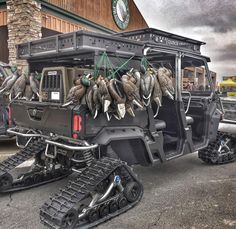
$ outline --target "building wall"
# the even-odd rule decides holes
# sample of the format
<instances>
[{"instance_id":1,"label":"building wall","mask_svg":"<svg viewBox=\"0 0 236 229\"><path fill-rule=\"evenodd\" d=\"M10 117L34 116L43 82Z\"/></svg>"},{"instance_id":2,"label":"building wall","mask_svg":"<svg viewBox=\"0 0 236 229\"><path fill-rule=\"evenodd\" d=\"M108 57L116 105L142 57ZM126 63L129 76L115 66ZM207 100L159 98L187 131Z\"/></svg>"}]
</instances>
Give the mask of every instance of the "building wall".
<instances>
[{"instance_id":1,"label":"building wall","mask_svg":"<svg viewBox=\"0 0 236 229\"><path fill-rule=\"evenodd\" d=\"M115 31L121 31L117 26L113 19L112 12L112 0L47 0L47 2L57 6L68 11L85 18L91 21L101 25ZM138 9L133 1L134 0L128 0L129 2L130 16L131 14L129 25L127 29L128 30L135 30L135 29L148 27L148 26Z\"/></svg>"},{"instance_id":2,"label":"building wall","mask_svg":"<svg viewBox=\"0 0 236 229\"><path fill-rule=\"evenodd\" d=\"M110 33L114 31L118 32L121 31L116 24L113 18L112 11L112 0L31 0L6 0L5 5L1 3L0 10L0 45L1 49L0 56L0 61L15 63L20 61L16 59L16 45L23 42L35 40L48 35L48 34L63 33L75 31L82 29L92 31ZM129 24L126 30L133 30L148 27L144 19L135 4L133 0L129 0L130 18ZM21 64L23 65L27 62Z\"/></svg>"},{"instance_id":3,"label":"building wall","mask_svg":"<svg viewBox=\"0 0 236 229\"><path fill-rule=\"evenodd\" d=\"M7 26L0 26L0 43L1 47L0 56L0 61L2 61L6 63L8 62L9 53L8 48L7 39L8 41L8 31Z\"/></svg>"},{"instance_id":4,"label":"building wall","mask_svg":"<svg viewBox=\"0 0 236 229\"><path fill-rule=\"evenodd\" d=\"M21 61L16 59L16 46L17 44L38 39L40 39L42 35L41 32L41 4L34 0L6 0L7 8L7 16L8 38L9 60L9 64L18 64L27 66L26 61Z\"/></svg>"}]
</instances>

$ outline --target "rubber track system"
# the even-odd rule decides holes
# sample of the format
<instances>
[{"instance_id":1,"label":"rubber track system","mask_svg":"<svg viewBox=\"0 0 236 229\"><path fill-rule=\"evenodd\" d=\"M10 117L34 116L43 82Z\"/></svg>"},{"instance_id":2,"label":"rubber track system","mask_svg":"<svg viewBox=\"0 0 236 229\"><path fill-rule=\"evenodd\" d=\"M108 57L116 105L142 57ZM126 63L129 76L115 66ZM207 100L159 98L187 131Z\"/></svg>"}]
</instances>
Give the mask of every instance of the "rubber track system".
<instances>
[{"instance_id":1,"label":"rubber track system","mask_svg":"<svg viewBox=\"0 0 236 229\"><path fill-rule=\"evenodd\" d=\"M213 142L210 143L206 148L199 151L198 153L198 157L203 161L208 164L216 164L214 165L220 164L224 164L232 162L236 160L236 152L231 152L220 154L220 152L218 152L218 150L223 140L224 142L227 137L230 138L227 134L219 132L217 134L217 139Z\"/></svg>"},{"instance_id":2,"label":"rubber track system","mask_svg":"<svg viewBox=\"0 0 236 229\"><path fill-rule=\"evenodd\" d=\"M76 178L69 182L67 186L43 205L40 211L40 218L42 223L49 228L57 229L61 228L65 229L76 228L90 228L95 226L130 209L141 200L143 192L143 187L129 167L123 162L117 159L103 158L102 159L95 161L88 167L81 172ZM97 192L99 188L105 185L107 187L110 177L115 176L115 174L119 174L124 190L120 192L111 195L103 201L91 207L89 203L91 204L91 195ZM126 193L132 193L129 185L136 184L136 193L135 198Z\"/></svg>"},{"instance_id":3,"label":"rubber track system","mask_svg":"<svg viewBox=\"0 0 236 229\"><path fill-rule=\"evenodd\" d=\"M40 153L45 150L45 143L42 139L38 138L33 138L27 147L26 147L7 159L0 163L0 192L9 192L21 190L41 185L50 182L60 179L68 175L68 171L64 171L62 168L52 171L44 172L41 170L32 171L28 173L22 175L23 179L20 179L16 181L13 181L13 176L12 178L11 171L19 165Z\"/></svg>"}]
</instances>

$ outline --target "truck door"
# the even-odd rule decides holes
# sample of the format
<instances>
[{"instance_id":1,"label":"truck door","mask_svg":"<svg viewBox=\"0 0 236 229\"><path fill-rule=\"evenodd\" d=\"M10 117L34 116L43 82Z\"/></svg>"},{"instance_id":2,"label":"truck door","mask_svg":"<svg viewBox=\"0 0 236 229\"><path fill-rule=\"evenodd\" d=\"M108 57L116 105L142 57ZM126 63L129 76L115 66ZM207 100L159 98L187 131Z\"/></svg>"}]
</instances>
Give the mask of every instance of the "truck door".
<instances>
[{"instance_id":1,"label":"truck door","mask_svg":"<svg viewBox=\"0 0 236 229\"><path fill-rule=\"evenodd\" d=\"M181 72L181 53L176 51L171 51L159 49L155 48L156 49L151 49L151 53L149 55L149 60L156 68L165 67L171 69L173 76L173 82L175 89L174 99L171 99L167 96L163 96L162 105L159 109L159 113L155 118L155 120L158 124L159 120L160 120L165 122L166 126L162 131L164 140L163 146L167 161L183 155L194 151L191 128L192 118L187 116L185 112L185 105L182 99L183 95L182 94L181 81L182 83ZM155 112L155 108L153 105L153 109Z\"/></svg>"},{"instance_id":2,"label":"truck door","mask_svg":"<svg viewBox=\"0 0 236 229\"><path fill-rule=\"evenodd\" d=\"M187 117L191 117L193 119L193 123L191 124L192 134L192 138L195 150L199 150L207 145L209 141L213 140L216 136L219 121L221 117L221 112L217 108L217 101L215 91L214 83L216 79L216 74L209 71L206 58L193 56L185 54L186 55L182 55L181 67L182 71L182 96L184 103L186 114Z\"/></svg>"}]
</instances>

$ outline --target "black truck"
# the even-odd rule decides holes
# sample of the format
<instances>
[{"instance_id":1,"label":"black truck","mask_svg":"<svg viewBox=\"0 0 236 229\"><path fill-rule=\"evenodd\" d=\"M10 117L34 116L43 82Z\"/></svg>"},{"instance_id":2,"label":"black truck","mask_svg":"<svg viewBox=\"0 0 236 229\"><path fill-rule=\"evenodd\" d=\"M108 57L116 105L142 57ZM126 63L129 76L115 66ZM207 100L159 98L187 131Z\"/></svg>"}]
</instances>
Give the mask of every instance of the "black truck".
<instances>
[{"instance_id":1,"label":"black truck","mask_svg":"<svg viewBox=\"0 0 236 229\"><path fill-rule=\"evenodd\" d=\"M9 133L29 138L24 148L15 155L0 164L0 187L2 192L8 192L27 188L56 180L68 175L72 172L77 173L76 177L71 180L68 185L43 205L40 211L40 220L47 226L51 228L86 228L94 226L108 219L124 212L140 201L143 191L142 185L130 166L137 164L148 166L169 161L196 151L203 152L206 157L211 157L211 153L201 151L216 139L219 122L222 117L222 112L216 107L219 100L212 84L207 63L211 59L201 55L200 49L202 42L154 29L146 29L129 32L107 35L84 31L80 31L54 36L31 42L18 45L18 58L28 60L30 72L38 71L42 73L39 91L39 101L31 101L17 100L12 103L12 114L16 127L8 129ZM156 103L149 99L153 92L148 95L141 94L143 108L136 107L131 115L122 113L121 103L117 99L113 114L107 110L91 113L86 102L87 96L79 101L68 101L68 96L75 80L79 75L79 82L84 79L88 81L91 75L96 78L96 74L112 76L109 80L103 79L107 84L116 78L117 84L113 87L119 87L123 75L129 75L131 69L138 69L135 74L140 74L144 80L161 68L172 73L173 95L163 90L162 105L158 107ZM204 87L208 90L185 91L182 84L183 72L186 67L204 67L206 74L203 80ZM14 180L11 173L14 168L31 157L35 158L34 168ZM86 92L89 96L90 83ZM119 98L123 98L121 93Z\"/></svg>"}]
</instances>

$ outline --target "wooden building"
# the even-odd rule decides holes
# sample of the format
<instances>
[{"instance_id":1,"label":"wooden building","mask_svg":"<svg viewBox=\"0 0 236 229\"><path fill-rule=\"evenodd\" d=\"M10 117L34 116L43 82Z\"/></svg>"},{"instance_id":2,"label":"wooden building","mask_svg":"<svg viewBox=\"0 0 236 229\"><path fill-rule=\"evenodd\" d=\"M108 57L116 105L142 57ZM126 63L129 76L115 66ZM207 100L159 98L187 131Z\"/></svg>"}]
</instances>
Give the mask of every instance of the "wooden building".
<instances>
[{"instance_id":1,"label":"wooden building","mask_svg":"<svg viewBox=\"0 0 236 229\"><path fill-rule=\"evenodd\" d=\"M206 77L206 71L204 67L187 67L182 71L183 81L183 89L187 89L189 83L193 85L195 90L204 90L209 87L209 82ZM213 85L216 85L217 74L215 72L211 71L210 72L211 78Z\"/></svg>"},{"instance_id":2,"label":"wooden building","mask_svg":"<svg viewBox=\"0 0 236 229\"><path fill-rule=\"evenodd\" d=\"M0 0L0 61L9 62L14 62L16 54L14 47L18 43L41 38L59 33L63 33L75 31L81 29L106 33L113 33L121 31L126 31L148 27L148 26L133 0Z\"/></svg>"}]
</instances>

